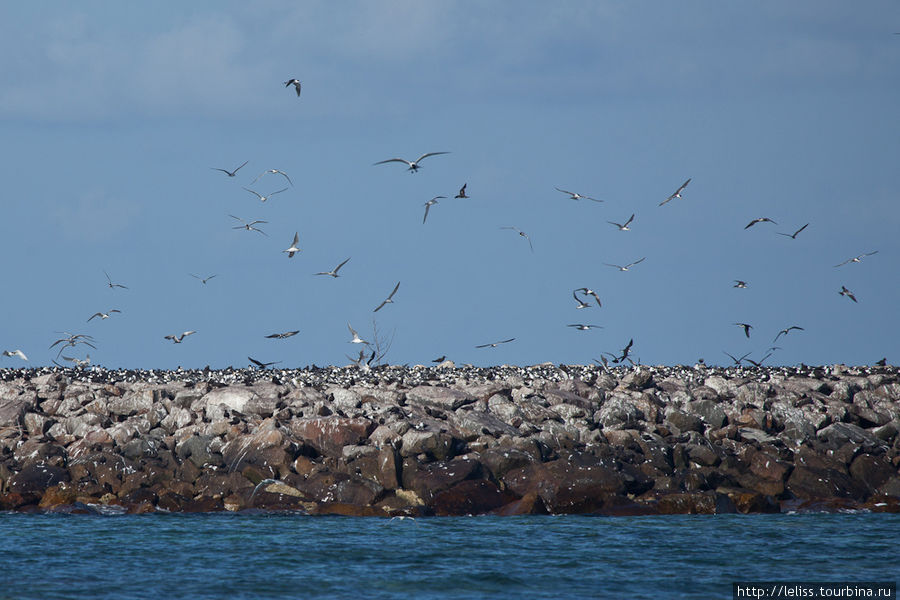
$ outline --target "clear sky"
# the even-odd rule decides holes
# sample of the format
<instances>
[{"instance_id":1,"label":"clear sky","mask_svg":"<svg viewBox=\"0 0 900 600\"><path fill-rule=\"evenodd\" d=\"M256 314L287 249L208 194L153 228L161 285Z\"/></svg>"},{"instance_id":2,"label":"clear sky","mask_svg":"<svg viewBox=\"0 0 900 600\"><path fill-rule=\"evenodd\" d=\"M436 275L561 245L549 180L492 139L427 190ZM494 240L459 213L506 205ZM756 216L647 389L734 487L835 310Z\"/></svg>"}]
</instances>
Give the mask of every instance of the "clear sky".
<instances>
[{"instance_id":1,"label":"clear sky","mask_svg":"<svg viewBox=\"0 0 900 600\"><path fill-rule=\"evenodd\" d=\"M64 332L93 335L95 348L67 348L62 354L113 368L244 367L249 356L286 367L346 364L355 353L348 322L366 339L392 340L385 359L392 364L426 364L440 356L475 365L591 362L634 341L630 356L646 364L731 364L725 352L758 360L777 344L766 364L870 364L884 357L896 365L900 355L900 5L895 0L718 2L529 1L513 2L272 2L121 3L55 1L5 4L0 25L0 170L4 180L0 234L3 244L0 349L25 351L32 365L50 365L59 347L47 349ZM579 310L571 292L583 286L597 291L603 305ZM399 163L373 164L394 157L413 159L426 152L450 152L426 158L416 174ZM262 203L243 187L268 195L287 183L266 169L281 169L294 184ZM263 222L263 234L237 229L231 215ZM290 259L284 252L297 231L302 251ZM337 278L314 275L348 259ZM422 224L425 201L445 195ZM556 187L604 200L571 200ZM301 333L282 341L264 336L293 329ZM690 177L681 198L659 205ZM27 366L17 357L0 357L0 366ZM195 329L180 345L163 337ZM292 77L302 81L302 96L283 84ZM399 281L393 303L373 313ZM232 169L249 160L233 179L213 168ZM646 257L626 273L603 263L624 265ZM857 264L833 265L874 250ZM492 348L474 347L510 338L515 341ZM623 223L634 213L629 232L607 222ZM567 326L580 323L604 327L583 331ZM776 220L744 229L759 216ZM105 273L128 289L109 288ZM453 198L464 183L470 198ZM838 294L845 285L859 302ZM747 339L738 322L753 325ZM109 319L87 318L114 309Z\"/></svg>"}]
</instances>

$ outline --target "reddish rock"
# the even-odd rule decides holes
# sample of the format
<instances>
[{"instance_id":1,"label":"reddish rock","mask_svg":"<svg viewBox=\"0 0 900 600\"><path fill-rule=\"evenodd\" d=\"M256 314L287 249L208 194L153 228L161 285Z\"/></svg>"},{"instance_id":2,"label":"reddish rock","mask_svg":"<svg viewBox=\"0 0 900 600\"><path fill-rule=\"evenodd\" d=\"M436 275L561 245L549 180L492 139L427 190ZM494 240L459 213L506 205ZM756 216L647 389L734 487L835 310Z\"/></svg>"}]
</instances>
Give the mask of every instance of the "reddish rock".
<instances>
[{"instance_id":1,"label":"reddish rock","mask_svg":"<svg viewBox=\"0 0 900 600\"><path fill-rule=\"evenodd\" d=\"M374 481L386 489L392 490L400 487L399 474L399 466L397 453L391 447L385 447L373 454L361 456L348 463L345 468L346 472Z\"/></svg>"},{"instance_id":2,"label":"reddish rock","mask_svg":"<svg viewBox=\"0 0 900 600\"><path fill-rule=\"evenodd\" d=\"M332 416L328 417L301 419L295 419L290 424L291 433L313 448L321 454L332 456L341 456L343 446L363 444L374 429L376 424L366 418L349 418Z\"/></svg>"},{"instance_id":3,"label":"reddish rock","mask_svg":"<svg viewBox=\"0 0 900 600\"><path fill-rule=\"evenodd\" d=\"M431 499L438 493L447 489L464 480L480 478L481 474L481 464L474 460L461 458L425 464L421 464L410 457L403 461L402 477L403 487L414 491L426 504L430 504Z\"/></svg>"},{"instance_id":4,"label":"reddish rock","mask_svg":"<svg viewBox=\"0 0 900 600\"><path fill-rule=\"evenodd\" d=\"M48 488L70 480L68 471L64 468L37 461L28 463L17 473L11 476L7 484L8 492L25 494L30 493L41 495Z\"/></svg>"},{"instance_id":5,"label":"reddish rock","mask_svg":"<svg viewBox=\"0 0 900 600\"><path fill-rule=\"evenodd\" d=\"M508 472L503 480L508 489L514 493L522 496L532 491L538 491L551 513L573 514L594 512L602 508L604 500L611 495L624 494L625 486L618 473L604 464L602 460L590 454L574 452L564 458L546 463L535 464Z\"/></svg>"},{"instance_id":6,"label":"reddish rock","mask_svg":"<svg viewBox=\"0 0 900 600\"><path fill-rule=\"evenodd\" d=\"M636 502L624 496L615 495L606 498L602 507L595 513L605 516L637 516L656 515L660 514L656 502Z\"/></svg>"},{"instance_id":7,"label":"reddish rock","mask_svg":"<svg viewBox=\"0 0 900 600\"><path fill-rule=\"evenodd\" d=\"M320 472L312 475L307 479L297 483L297 488L313 501L321 503L333 502L361 506L372 505L384 495L384 488L375 482L361 477L339 472Z\"/></svg>"},{"instance_id":8,"label":"reddish rock","mask_svg":"<svg viewBox=\"0 0 900 600\"><path fill-rule=\"evenodd\" d=\"M484 514L515 501L518 497L510 493L502 491L494 483L482 479L480 480L464 480L441 492L435 494L430 505L436 516L451 516Z\"/></svg>"},{"instance_id":9,"label":"reddish rock","mask_svg":"<svg viewBox=\"0 0 900 600\"><path fill-rule=\"evenodd\" d=\"M318 503L310 510L310 514L321 515L355 516L360 517L389 517L389 513L378 507L372 506L362 506L354 504L349 504L337 502L325 502L323 503Z\"/></svg>"},{"instance_id":10,"label":"reddish rock","mask_svg":"<svg viewBox=\"0 0 900 600\"><path fill-rule=\"evenodd\" d=\"M507 473L512 470L528 466L535 462L534 456L519 449L502 447L494 447L486 450L480 454L480 459L483 465L488 469L495 479L500 479Z\"/></svg>"},{"instance_id":11,"label":"reddish rock","mask_svg":"<svg viewBox=\"0 0 900 600\"><path fill-rule=\"evenodd\" d=\"M863 508L872 512L895 513L900 513L900 498L895 496L875 495L862 505Z\"/></svg>"},{"instance_id":12,"label":"reddish rock","mask_svg":"<svg viewBox=\"0 0 900 600\"><path fill-rule=\"evenodd\" d=\"M753 455L750 462L749 469L753 474L765 479L777 481L784 481L793 468L791 464L780 460L776 457L764 452L758 452Z\"/></svg>"},{"instance_id":13,"label":"reddish rock","mask_svg":"<svg viewBox=\"0 0 900 600\"><path fill-rule=\"evenodd\" d=\"M831 469L819 469L803 467L796 467L791 474L786 483L786 487L796 498L805 499L850 498L861 500L868 494L865 485L852 479L847 475L839 471Z\"/></svg>"},{"instance_id":14,"label":"reddish rock","mask_svg":"<svg viewBox=\"0 0 900 600\"><path fill-rule=\"evenodd\" d=\"M656 506L660 514L716 514L717 510L717 495L713 492L693 492L689 493L677 493L664 495L658 498Z\"/></svg>"},{"instance_id":15,"label":"reddish rock","mask_svg":"<svg viewBox=\"0 0 900 600\"><path fill-rule=\"evenodd\" d=\"M69 483L62 483L49 487L43 492L39 505L43 509L49 509L60 506L73 504L77 498L77 491L75 486Z\"/></svg>"},{"instance_id":16,"label":"reddish rock","mask_svg":"<svg viewBox=\"0 0 900 600\"><path fill-rule=\"evenodd\" d=\"M772 496L765 495L754 490L741 488L720 488L716 490L718 493L727 495L736 508L737 512L745 514L752 513L775 513L780 512L779 504L773 500Z\"/></svg>"},{"instance_id":17,"label":"reddish rock","mask_svg":"<svg viewBox=\"0 0 900 600\"><path fill-rule=\"evenodd\" d=\"M882 456L875 456L868 454L861 454L854 459L850 466L849 470L851 477L866 486L869 490L872 493L883 485L892 477L897 476L897 470L887 459Z\"/></svg>"},{"instance_id":18,"label":"reddish rock","mask_svg":"<svg viewBox=\"0 0 900 600\"><path fill-rule=\"evenodd\" d=\"M492 511L492 514L500 516L532 515L535 514L549 514L542 497L535 491L531 491L521 498L513 501Z\"/></svg>"}]
</instances>

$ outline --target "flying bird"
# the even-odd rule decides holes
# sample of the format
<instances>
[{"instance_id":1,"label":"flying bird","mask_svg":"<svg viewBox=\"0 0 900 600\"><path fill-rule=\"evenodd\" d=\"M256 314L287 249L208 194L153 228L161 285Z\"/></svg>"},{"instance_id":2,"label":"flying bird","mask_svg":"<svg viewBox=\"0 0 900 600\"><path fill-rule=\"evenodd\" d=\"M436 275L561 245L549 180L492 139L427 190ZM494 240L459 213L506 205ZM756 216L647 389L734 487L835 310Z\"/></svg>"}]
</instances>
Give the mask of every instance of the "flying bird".
<instances>
[{"instance_id":1,"label":"flying bird","mask_svg":"<svg viewBox=\"0 0 900 600\"><path fill-rule=\"evenodd\" d=\"M457 198L470 198L470 197L466 195L466 191L467 183L460 188L459 193L454 197Z\"/></svg>"},{"instance_id":2,"label":"flying bird","mask_svg":"<svg viewBox=\"0 0 900 600\"><path fill-rule=\"evenodd\" d=\"M105 313L103 312L98 312L93 314L87 321L90 322L94 318L99 317L103 320L108 319L112 313L120 313L121 311L117 309L112 309Z\"/></svg>"},{"instance_id":3,"label":"flying bird","mask_svg":"<svg viewBox=\"0 0 900 600\"><path fill-rule=\"evenodd\" d=\"M682 198L681 194L691 181L691 178L689 178L671 195L666 199L658 205L661 206L676 198L680 199Z\"/></svg>"},{"instance_id":4,"label":"flying bird","mask_svg":"<svg viewBox=\"0 0 900 600\"><path fill-rule=\"evenodd\" d=\"M749 338L750 336L750 330L752 329L752 325L747 324L745 323L738 322L733 324L743 328L746 337Z\"/></svg>"},{"instance_id":5,"label":"flying bird","mask_svg":"<svg viewBox=\"0 0 900 600\"><path fill-rule=\"evenodd\" d=\"M570 324L566 327L572 327L582 331L586 331L595 328L602 328L604 327L590 324Z\"/></svg>"},{"instance_id":6,"label":"flying bird","mask_svg":"<svg viewBox=\"0 0 900 600\"><path fill-rule=\"evenodd\" d=\"M280 170L276 169L268 169L263 172L255 178L251 184L259 180L263 175L268 174L279 174L286 178L291 186L293 185L291 180L289 176L284 172Z\"/></svg>"},{"instance_id":7,"label":"flying bird","mask_svg":"<svg viewBox=\"0 0 900 600\"><path fill-rule=\"evenodd\" d=\"M591 200L597 202L602 202L604 201L595 198L583 195L578 193L565 190L555 187L556 190L562 193L569 195L571 200L577 200L586 199Z\"/></svg>"},{"instance_id":8,"label":"flying bird","mask_svg":"<svg viewBox=\"0 0 900 600\"><path fill-rule=\"evenodd\" d=\"M242 188L258 197L261 202L266 202L271 196L288 190L290 188L284 188L264 196L255 191L245 187Z\"/></svg>"},{"instance_id":9,"label":"flying bird","mask_svg":"<svg viewBox=\"0 0 900 600\"><path fill-rule=\"evenodd\" d=\"M573 297L578 302L578 306L575 308L577 309L591 308L591 305L581 299L577 297L576 291L573 291Z\"/></svg>"},{"instance_id":10,"label":"flying bird","mask_svg":"<svg viewBox=\"0 0 900 600\"><path fill-rule=\"evenodd\" d=\"M63 359L69 362L73 362L77 368L82 368L87 366L91 364L91 359L88 353L84 359L80 359L72 357L62 356Z\"/></svg>"},{"instance_id":11,"label":"flying bird","mask_svg":"<svg viewBox=\"0 0 900 600\"><path fill-rule=\"evenodd\" d=\"M431 360L432 363L443 363L446 359L446 355L441 355L443 356Z\"/></svg>"},{"instance_id":12,"label":"flying bird","mask_svg":"<svg viewBox=\"0 0 900 600\"><path fill-rule=\"evenodd\" d=\"M221 171L230 177L235 177L238 170L239 170L250 161L246 161L242 164L236 168L232 171L228 171L227 169L217 168L210 168L212 169Z\"/></svg>"},{"instance_id":13,"label":"flying bird","mask_svg":"<svg viewBox=\"0 0 900 600\"><path fill-rule=\"evenodd\" d=\"M784 329L780 330L772 342L774 343L778 340L781 335L786 335L792 330L799 330L803 332L804 328L797 326L791 326Z\"/></svg>"},{"instance_id":14,"label":"flying bird","mask_svg":"<svg viewBox=\"0 0 900 600\"><path fill-rule=\"evenodd\" d=\"M191 273L189 275L201 281L201 283L205 285L209 280L215 277L217 277L217 273L204 278L201 277Z\"/></svg>"},{"instance_id":15,"label":"flying bird","mask_svg":"<svg viewBox=\"0 0 900 600\"><path fill-rule=\"evenodd\" d=\"M737 358L735 357L729 353L723 350L723 354L724 353L731 358L736 366L740 366L741 362L746 359L751 353L749 352L742 356L743 357Z\"/></svg>"},{"instance_id":16,"label":"flying bird","mask_svg":"<svg viewBox=\"0 0 900 600\"><path fill-rule=\"evenodd\" d=\"M621 231L630 231L629 225L633 220L635 215L633 213L630 218L623 224L618 223L610 221L607 222L614 225Z\"/></svg>"},{"instance_id":17,"label":"flying bird","mask_svg":"<svg viewBox=\"0 0 900 600\"><path fill-rule=\"evenodd\" d=\"M28 361L27 356L20 349L16 349L11 351L7 350L2 351L3 356L10 357L18 357L23 360Z\"/></svg>"},{"instance_id":18,"label":"flying bird","mask_svg":"<svg viewBox=\"0 0 900 600\"><path fill-rule=\"evenodd\" d=\"M642 257L642 258L627 265L623 266L607 263L602 263L607 266L612 266L617 268L623 272L627 271L633 266L645 260L646 257Z\"/></svg>"},{"instance_id":19,"label":"flying bird","mask_svg":"<svg viewBox=\"0 0 900 600\"><path fill-rule=\"evenodd\" d=\"M758 223L766 222L770 222L774 224L778 224L775 221L767 217L761 217L753 220L744 227L744 229L748 229L754 225Z\"/></svg>"},{"instance_id":20,"label":"flying bird","mask_svg":"<svg viewBox=\"0 0 900 600\"><path fill-rule=\"evenodd\" d=\"M366 341L359 337L358 333L351 327L348 322L348 328L353 338L349 343L364 344L368 345L370 342Z\"/></svg>"},{"instance_id":21,"label":"flying bird","mask_svg":"<svg viewBox=\"0 0 900 600\"><path fill-rule=\"evenodd\" d=\"M733 280L735 284L735 285L732 286L735 288L746 288L748 284L747 283L746 281L740 280Z\"/></svg>"},{"instance_id":22,"label":"flying bird","mask_svg":"<svg viewBox=\"0 0 900 600\"><path fill-rule=\"evenodd\" d=\"M796 236L806 228L809 224L810 223L807 223L792 234L790 234L779 232L775 232L777 233L784 236L789 237L796 240Z\"/></svg>"},{"instance_id":23,"label":"flying bird","mask_svg":"<svg viewBox=\"0 0 900 600\"><path fill-rule=\"evenodd\" d=\"M253 358L248 356L248 360L249 360L258 367L263 370L270 366L277 364L282 361L266 362L259 361Z\"/></svg>"},{"instance_id":24,"label":"flying bird","mask_svg":"<svg viewBox=\"0 0 900 600\"><path fill-rule=\"evenodd\" d=\"M292 78L285 82L284 83L285 87L288 87L292 85L295 87L296 95L299 97L301 94L301 82L295 78Z\"/></svg>"},{"instance_id":25,"label":"flying bird","mask_svg":"<svg viewBox=\"0 0 900 600\"><path fill-rule=\"evenodd\" d=\"M402 158L394 158L388 159L374 163L376 165L392 162L400 162L408 165L408 171L413 172L417 172L420 167L418 163L427 157L450 153L448 152L430 152L422 155L414 161L410 161Z\"/></svg>"},{"instance_id":26,"label":"flying bird","mask_svg":"<svg viewBox=\"0 0 900 600\"><path fill-rule=\"evenodd\" d=\"M105 274L108 281L108 287L111 289L117 288L128 289L127 287L121 284L115 283L113 283L107 272L104 269L104 274Z\"/></svg>"},{"instance_id":27,"label":"flying bird","mask_svg":"<svg viewBox=\"0 0 900 600\"><path fill-rule=\"evenodd\" d=\"M854 302L858 302L854 294L844 286L842 284L842 288L839 294L843 296L846 296Z\"/></svg>"},{"instance_id":28,"label":"flying bird","mask_svg":"<svg viewBox=\"0 0 900 600\"><path fill-rule=\"evenodd\" d=\"M425 213L423 219L423 224L425 223L431 206L438 203L438 199L442 199L447 198L444 196L436 196L424 204L425 208Z\"/></svg>"},{"instance_id":29,"label":"flying bird","mask_svg":"<svg viewBox=\"0 0 900 600\"><path fill-rule=\"evenodd\" d=\"M168 335L164 336L164 339L169 339L173 341L173 343L178 344L182 343L183 339L188 336L197 332L195 331L192 330L183 332L181 335Z\"/></svg>"},{"instance_id":30,"label":"flying bird","mask_svg":"<svg viewBox=\"0 0 900 600\"><path fill-rule=\"evenodd\" d=\"M274 333L266 336L265 337L269 339L285 339L293 336L298 334L300 330L293 330L295 331L290 331L278 333Z\"/></svg>"},{"instance_id":31,"label":"flying bird","mask_svg":"<svg viewBox=\"0 0 900 600\"><path fill-rule=\"evenodd\" d=\"M613 354L606 352L603 353L609 355L613 359L612 361L615 365L627 359L630 353L630 351L633 345L633 337L628 343L622 350L622 355L617 357Z\"/></svg>"},{"instance_id":32,"label":"flying bird","mask_svg":"<svg viewBox=\"0 0 900 600\"><path fill-rule=\"evenodd\" d=\"M235 219L239 221L244 224L239 226L234 226L233 229L245 229L248 231L256 231L262 234L268 236L265 232L254 227L254 225L259 224L267 223L267 221L259 220L255 220L249 223L238 217L233 215L228 215Z\"/></svg>"},{"instance_id":33,"label":"flying bird","mask_svg":"<svg viewBox=\"0 0 900 600\"><path fill-rule=\"evenodd\" d=\"M595 291L590 289L586 287L581 287L583 288L579 288L574 292L582 292L583 294L592 296L596 301L598 306L602 308L602 304L600 300L599 296Z\"/></svg>"},{"instance_id":34,"label":"flying bird","mask_svg":"<svg viewBox=\"0 0 900 600\"><path fill-rule=\"evenodd\" d=\"M373 312L377 312L379 310L384 306L389 303L393 303L394 301L392 299L394 295L397 291L399 287L400 283L399 281L395 286L392 291L389 295Z\"/></svg>"},{"instance_id":35,"label":"flying bird","mask_svg":"<svg viewBox=\"0 0 900 600\"><path fill-rule=\"evenodd\" d=\"M288 257L291 258L293 257L295 253L302 251L298 246L299 240L299 235L296 231L291 245L288 249L283 250L282 252L288 253Z\"/></svg>"},{"instance_id":36,"label":"flying bird","mask_svg":"<svg viewBox=\"0 0 900 600\"><path fill-rule=\"evenodd\" d=\"M335 278L339 277L338 272L350 259L349 257L338 265L333 270L326 272L318 272L314 275L327 275L331 276Z\"/></svg>"},{"instance_id":37,"label":"flying bird","mask_svg":"<svg viewBox=\"0 0 900 600\"><path fill-rule=\"evenodd\" d=\"M475 348L485 348L489 347L493 348L499 346L497 345L508 343L515 340L515 338L509 338L509 339L492 343L484 344L475 346Z\"/></svg>"},{"instance_id":38,"label":"flying bird","mask_svg":"<svg viewBox=\"0 0 900 600\"><path fill-rule=\"evenodd\" d=\"M515 227L509 226L504 226L500 229L507 229L516 231L519 235L527 240L529 244L531 250L533 253L533 246L531 241L528 235L524 232L520 230Z\"/></svg>"},{"instance_id":39,"label":"flying bird","mask_svg":"<svg viewBox=\"0 0 900 600\"><path fill-rule=\"evenodd\" d=\"M877 250L872 252L859 255L855 257L846 260L841 263L834 265L835 268L842 266L849 263L860 263L862 258L876 254L878 252Z\"/></svg>"},{"instance_id":40,"label":"flying bird","mask_svg":"<svg viewBox=\"0 0 900 600\"><path fill-rule=\"evenodd\" d=\"M84 344L92 348L96 349L92 342L94 341L93 337L86 334L71 334L67 332L59 332L64 334L66 337L60 339L54 342L49 348L52 348L59 344L63 344L60 348L56 358L58 358L63 350L67 347L74 347L79 344Z\"/></svg>"}]
</instances>

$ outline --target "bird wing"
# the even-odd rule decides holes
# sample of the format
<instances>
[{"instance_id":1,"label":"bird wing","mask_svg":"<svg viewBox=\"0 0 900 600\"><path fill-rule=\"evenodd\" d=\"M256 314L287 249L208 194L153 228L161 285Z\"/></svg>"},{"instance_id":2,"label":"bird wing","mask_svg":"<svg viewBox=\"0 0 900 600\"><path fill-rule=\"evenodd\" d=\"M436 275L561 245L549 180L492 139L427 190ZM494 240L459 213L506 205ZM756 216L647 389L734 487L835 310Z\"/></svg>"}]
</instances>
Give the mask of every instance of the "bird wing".
<instances>
[{"instance_id":1,"label":"bird wing","mask_svg":"<svg viewBox=\"0 0 900 600\"><path fill-rule=\"evenodd\" d=\"M294 247L298 244L299 240L299 233L297 232L295 232L292 243L292 247Z\"/></svg>"},{"instance_id":2,"label":"bird wing","mask_svg":"<svg viewBox=\"0 0 900 600\"><path fill-rule=\"evenodd\" d=\"M569 191L561 189L562 188L555 187L554 189L563 193L568 194L571 196L574 196L575 194Z\"/></svg>"},{"instance_id":3,"label":"bird wing","mask_svg":"<svg viewBox=\"0 0 900 600\"><path fill-rule=\"evenodd\" d=\"M426 202L425 205L425 211L423 219L423 225L426 222L428 213L432 204L432 202Z\"/></svg>"},{"instance_id":4,"label":"bird wing","mask_svg":"<svg viewBox=\"0 0 900 600\"><path fill-rule=\"evenodd\" d=\"M624 225L627 227L633 220L635 216L635 214L632 214L629 219L628 219Z\"/></svg>"},{"instance_id":5,"label":"bird wing","mask_svg":"<svg viewBox=\"0 0 900 600\"><path fill-rule=\"evenodd\" d=\"M429 152L431 153L426 153L422 155L413 162L417 163L428 157L437 155L446 154L450 152Z\"/></svg>"},{"instance_id":6,"label":"bird wing","mask_svg":"<svg viewBox=\"0 0 900 600\"><path fill-rule=\"evenodd\" d=\"M245 187L243 189L255 195L260 199L264 198L263 197L262 195L255 191Z\"/></svg>"},{"instance_id":7,"label":"bird wing","mask_svg":"<svg viewBox=\"0 0 900 600\"><path fill-rule=\"evenodd\" d=\"M375 308L373 312L378 312L381 308L387 304L387 300L384 300L376 309Z\"/></svg>"},{"instance_id":8,"label":"bird wing","mask_svg":"<svg viewBox=\"0 0 900 600\"><path fill-rule=\"evenodd\" d=\"M388 159L374 163L374 165L385 164L383 163L394 162L401 162L407 164L408 166L412 166L413 162L400 158L390 158L392 159Z\"/></svg>"},{"instance_id":9,"label":"bird wing","mask_svg":"<svg viewBox=\"0 0 900 600\"><path fill-rule=\"evenodd\" d=\"M250 161L246 161L239 166L240 167L235 168L232 174L236 174L238 170L239 170L249 162Z\"/></svg>"},{"instance_id":10,"label":"bird wing","mask_svg":"<svg viewBox=\"0 0 900 600\"><path fill-rule=\"evenodd\" d=\"M288 190L290 188L283 188L283 189L273 192L269 194L269 197L278 193L281 193Z\"/></svg>"},{"instance_id":11,"label":"bird wing","mask_svg":"<svg viewBox=\"0 0 900 600\"><path fill-rule=\"evenodd\" d=\"M261 362L253 358L248 356L248 360L249 360L256 365L262 368L265 368L265 365Z\"/></svg>"},{"instance_id":12,"label":"bird wing","mask_svg":"<svg viewBox=\"0 0 900 600\"><path fill-rule=\"evenodd\" d=\"M93 315L87 320L88 322L94 318L100 316L102 317L102 313L98 312Z\"/></svg>"},{"instance_id":13,"label":"bird wing","mask_svg":"<svg viewBox=\"0 0 900 600\"><path fill-rule=\"evenodd\" d=\"M390 294L389 293L388 299L391 299L398 290L399 288L400 283L398 280L398 282L395 286Z\"/></svg>"},{"instance_id":14,"label":"bird wing","mask_svg":"<svg viewBox=\"0 0 900 600\"><path fill-rule=\"evenodd\" d=\"M350 257L347 258L349 259L346 259L342 262L335 268L333 272L336 274L350 259Z\"/></svg>"}]
</instances>

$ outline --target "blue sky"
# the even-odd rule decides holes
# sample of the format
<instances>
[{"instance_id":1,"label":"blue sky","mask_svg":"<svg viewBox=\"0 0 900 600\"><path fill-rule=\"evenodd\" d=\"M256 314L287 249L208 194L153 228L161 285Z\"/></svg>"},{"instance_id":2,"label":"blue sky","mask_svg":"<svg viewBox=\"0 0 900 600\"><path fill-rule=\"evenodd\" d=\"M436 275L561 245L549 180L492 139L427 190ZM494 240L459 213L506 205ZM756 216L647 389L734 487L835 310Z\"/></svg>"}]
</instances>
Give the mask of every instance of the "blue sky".
<instances>
[{"instance_id":1,"label":"blue sky","mask_svg":"<svg viewBox=\"0 0 900 600\"><path fill-rule=\"evenodd\" d=\"M7 6L0 27L0 163L5 184L0 232L5 246L0 347L24 350L33 365L51 364L59 331L92 335L97 347L64 351L108 367L172 368L246 366L248 356L287 367L348 364L350 323L365 338L392 339L386 362L427 364L438 356L476 365L591 362L634 341L630 356L646 364L731 363L725 353L761 360L782 327L804 327L780 338L766 364L867 364L900 356L898 329L900 235L900 4L890 1L855 3L815 1L751 3L671 2L197 2L147 6L127 2L25 3ZM284 187L279 175L255 176L272 167L288 172L295 185L263 204L242 187L266 194ZM440 151L412 175L398 162L375 166L376 161ZM578 310L571 291L582 286L598 291L604 306ZM266 235L234 229L231 215L264 221ZM290 259L283 252L297 230L302 252ZM659 206L687 177L692 179L681 198ZM338 278L313 276L349 258ZM424 202L437 195L450 196L433 206L423 226ZM282 82L295 77L304 83L300 99ZM400 281L394 304L372 311ZM604 200L569 200L557 187ZM301 333L283 341L263 337L290 329ZM624 222L633 213L631 231L621 232L606 221ZM163 337L196 329L178 346ZM603 263L622 264L647 258L625 273ZM109 308L123 311L105 320L87 318ZM233 179L212 168L232 168L248 161ZM877 249L858 264L832 265ZM603 326L587 332L566 326L577 322ZM104 271L129 289L109 289ZM474 346L510 338L516 341L494 348ZM842 285L854 292L858 304L838 294ZM2 357L0 366L24 365L18 358ZM470 199L452 198L465 182ZM753 324L749 340L735 322ZM794 240L775 232L789 233L810 223ZM743 229L753 218L777 220ZM506 225L528 233L529 244ZM189 274L216 277L203 284Z\"/></svg>"}]
</instances>

